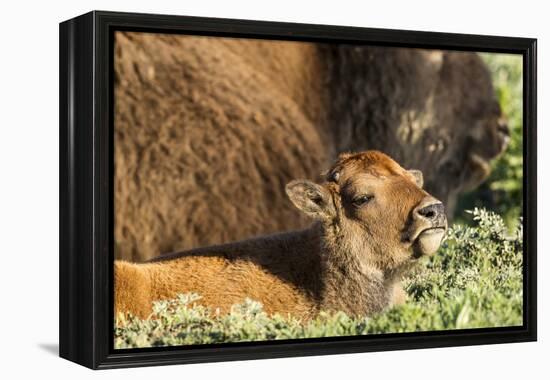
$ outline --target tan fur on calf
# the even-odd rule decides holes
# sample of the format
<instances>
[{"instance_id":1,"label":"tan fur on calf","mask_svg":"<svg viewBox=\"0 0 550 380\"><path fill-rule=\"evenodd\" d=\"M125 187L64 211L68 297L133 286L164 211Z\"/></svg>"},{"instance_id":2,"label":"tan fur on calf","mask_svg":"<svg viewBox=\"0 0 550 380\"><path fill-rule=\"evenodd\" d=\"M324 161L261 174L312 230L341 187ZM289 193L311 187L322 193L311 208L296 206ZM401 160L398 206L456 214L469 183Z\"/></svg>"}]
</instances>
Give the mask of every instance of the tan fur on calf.
<instances>
[{"instance_id":1,"label":"tan fur on calf","mask_svg":"<svg viewBox=\"0 0 550 380\"><path fill-rule=\"evenodd\" d=\"M115 261L115 311L120 312L131 312L143 318L150 314L152 301L176 297L180 293L196 292L202 296L201 303L224 313L234 304L250 298L261 302L268 313L290 314L307 320L321 311L343 311L352 315L371 315L397 302L403 302L403 291L399 289L399 280L420 256L432 254L439 244L446 228L446 221L441 203L421 189L421 178L418 172L405 170L389 157L376 151L342 155L328 172L325 182L318 184L305 180L291 181L286 188L287 194L296 207L316 221L309 229L261 237L217 246L207 247L162 256L148 263L138 264L121 261Z\"/></svg>"}]
</instances>

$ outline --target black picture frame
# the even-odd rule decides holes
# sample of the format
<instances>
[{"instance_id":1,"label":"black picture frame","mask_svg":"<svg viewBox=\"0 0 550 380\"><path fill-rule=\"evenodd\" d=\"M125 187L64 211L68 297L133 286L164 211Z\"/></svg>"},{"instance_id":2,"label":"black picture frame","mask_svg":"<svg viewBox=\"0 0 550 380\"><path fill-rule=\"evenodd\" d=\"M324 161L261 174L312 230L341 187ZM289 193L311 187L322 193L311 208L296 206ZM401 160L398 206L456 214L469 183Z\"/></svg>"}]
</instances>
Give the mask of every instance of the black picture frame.
<instances>
[{"instance_id":1,"label":"black picture frame","mask_svg":"<svg viewBox=\"0 0 550 380\"><path fill-rule=\"evenodd\" d=\"M60 356L93 369L313 355L535 341L537 336L536 263L536 194L536 39L394 30L225 19L94 11L60 23L60 291ZM415 47L522 54L523 58L524 208L524 295L523 326L514 327L390 334L350 337L244 343L131 350L113 350L113 343L113 173L113 36L115 30L123 30L292 40L357 43L384 46Z\"/></svg>"}]
</instances>

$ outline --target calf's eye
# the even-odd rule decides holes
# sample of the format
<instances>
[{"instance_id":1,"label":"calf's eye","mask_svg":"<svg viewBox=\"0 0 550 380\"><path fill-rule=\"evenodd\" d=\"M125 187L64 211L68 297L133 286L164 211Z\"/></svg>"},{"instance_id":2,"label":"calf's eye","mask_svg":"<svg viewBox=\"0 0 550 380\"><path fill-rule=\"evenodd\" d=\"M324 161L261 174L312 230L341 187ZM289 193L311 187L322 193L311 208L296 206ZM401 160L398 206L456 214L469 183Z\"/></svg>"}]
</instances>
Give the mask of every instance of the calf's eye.
<instances>
[{"instance_id":1,"label":"calf's eye","mask_svg":"<svg viewBox=\"0 0 550 380\"><path fill-rule=\"evenodd\" d=\"M373 195L363 195L358 197L353 200L353 204L358 207L366 204L371 201L374 197Z\"/></svg>"}]
</instances>

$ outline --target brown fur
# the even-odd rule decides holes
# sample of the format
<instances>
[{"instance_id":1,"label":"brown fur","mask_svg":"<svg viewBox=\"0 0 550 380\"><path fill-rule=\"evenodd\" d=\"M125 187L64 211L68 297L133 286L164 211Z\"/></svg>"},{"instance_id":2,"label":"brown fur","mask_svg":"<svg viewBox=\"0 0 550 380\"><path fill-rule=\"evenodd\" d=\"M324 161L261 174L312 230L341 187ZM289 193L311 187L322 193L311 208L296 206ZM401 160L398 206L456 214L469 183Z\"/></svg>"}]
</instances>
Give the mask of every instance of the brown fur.
<instances>
[{"instance_id":1,"label":"brown fur","mask_svg":"<svg viewBox=\"0 0 550 380\"><path fill-rule=\"evenodd\" d=\"M353 315L371 315L395 303L403 302L403 292L399 287L400 278L421 255L434 252L422 252L416 256L420 242L425 240L427 230L447 228L443 212L439 218L427 219L419 216L419 209L437 201L423 190L417 173L408 172L387 156L379 152L371 151L353 155L343 155L327 174L327 180L320 185L307 181L293 181L287 185L287 193L297 208L317 221L307 230L284 233L216 246L196 249L163 256L151 262L139 264L122 261L115 261L115 311L120 312L131 312L143 318L150 314L152 301L174 297L179 293L197 292L202 296L201 303L225 313L234 304L243 301L246 297L260 301L268 313L290 314L307 319L317 314L320 310L333 311L341 310ZM374 198L358 206L356 199L368 193ZM439 245L443 231L437 237Z\"/></svg>"},{"instance_id":2,"label":"brown fur","mask_svg":"<svg viewBox=\"0 0 550 380\"><path fill-rule=\"evenodd\" d=\"M375 148L389 154L408 167L416 167L425 173L427 190L452 207L458 193L478 184L488 173L488 163L503 147L502 128L499 124L500 110L494 96L489 74L478 56L472 53L325 44L117 32L115 38L115 226L116 257L140 262L166 252L245 239L257 235L306 228L308 221L291 207L279 189L293 178L313 178L343 151Z\"/></svg>"}]
</instances>

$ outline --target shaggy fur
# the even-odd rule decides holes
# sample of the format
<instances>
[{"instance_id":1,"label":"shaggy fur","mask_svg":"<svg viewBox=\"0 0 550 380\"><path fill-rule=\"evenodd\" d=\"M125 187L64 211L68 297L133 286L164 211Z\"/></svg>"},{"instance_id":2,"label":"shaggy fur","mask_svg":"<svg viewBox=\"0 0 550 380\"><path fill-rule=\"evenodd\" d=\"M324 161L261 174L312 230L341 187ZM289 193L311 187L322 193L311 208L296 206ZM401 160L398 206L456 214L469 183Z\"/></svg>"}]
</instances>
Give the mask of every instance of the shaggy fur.
<instances>
[{"instance_id":1,"label":"shaggy fur","mask_svg":"<svg viewBox=\"0 0 550 380\"><path fill-rule=\"evenodd\" d=\"M226 313L233 304L241 302L247 297L260 301L268 313L290 314L300 318L310 318L320 311L343 311L351 315L371 315L384 309L394 303L403 301L403 292L399 286L401 277L421 255L432 254L439 245L447 224L443 210L428 217L421 216L426 205L441 204L421 189L418 172L408 172L382 153L371 151L360 154L343 155L327 174L325 183L319 184L302 180L290 182L286 188L289 197L296 207L316 221L309 229L261 237L244 241L165 255L149 263L115 262L115 309L117 313L131 312L143 318L150 314L152 301L174 297L179 293L196 292L202 296L200 303ZM369 199L359 203L356 199Z\"/></svg>"},{"instance_id":2,"label":"shaggy fur","mask_svg":"<svg viewBox=\"0 0 550 380\"><path fill-rule=\"evenodd\" d=\"M489 74L477 55L469 53L369 47L337 46L310 43L117 32L115 38L115 226L116 257L133 261L143 261L167 252L245 239L257 235L306 228L308 221L291 207L280 190L293 178L314 178L343 151L376 148L389 154L408 167L424 170L427 190L452 207L458 193L479 183L488 173L488 161L504 147L505 129L499 122L500 110L494 96Z\"/></svg>"}]
</instances>

